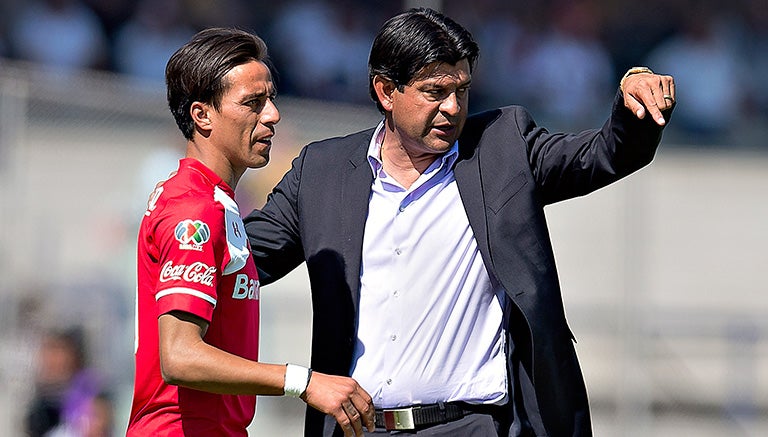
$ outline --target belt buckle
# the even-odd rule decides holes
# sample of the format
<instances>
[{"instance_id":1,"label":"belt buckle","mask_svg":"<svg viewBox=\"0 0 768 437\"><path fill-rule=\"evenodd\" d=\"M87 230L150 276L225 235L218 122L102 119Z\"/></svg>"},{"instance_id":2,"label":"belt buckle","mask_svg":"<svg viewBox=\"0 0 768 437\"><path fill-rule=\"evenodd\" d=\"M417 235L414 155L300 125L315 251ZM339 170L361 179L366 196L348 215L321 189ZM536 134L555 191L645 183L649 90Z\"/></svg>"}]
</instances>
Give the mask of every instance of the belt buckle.
<instances>
[{"instance_id":1,"label":"belt buckle","mask_svg":"<svg viewBox=\"0 0 768 437\"><path fill-rule=\"evenodd\" d=\"M413 407L407 407L409 408L395 409L387 409L383 410L385 424L386 430L414 430L415 426L413 414Z\"/></svg>"}]
</instances>

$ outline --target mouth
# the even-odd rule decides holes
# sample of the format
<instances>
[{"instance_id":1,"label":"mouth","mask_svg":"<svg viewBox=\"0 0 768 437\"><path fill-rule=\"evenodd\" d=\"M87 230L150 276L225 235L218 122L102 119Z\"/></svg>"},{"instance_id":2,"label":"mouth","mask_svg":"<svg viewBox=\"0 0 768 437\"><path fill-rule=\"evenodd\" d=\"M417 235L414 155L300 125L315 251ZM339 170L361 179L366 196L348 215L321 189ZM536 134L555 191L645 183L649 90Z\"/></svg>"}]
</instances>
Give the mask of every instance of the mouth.
<instances>
[{"instance_id":1,"label":"mouth","mask_svg":"<svg viewBox=\"0 0 768 437\"><path fill-rule=\"evenodd\" d=\"M263 137L255 140L255 143L259 143L267 146L271 146L272 145L272 141L273 135L268 135L270 136Z\"/></svg>"},{"instance_id":2,"label":"mouth","mask_svg":"<svg viewBox=\"0 0 768 437\"><path fill-rule=\"evenodd\" d=\"M436 125L432 127L432 131L436 133L439 137L449 137L453 135L456 130L456 126L447 124L445 125Z\"/></svg>"},{"instance_id":3,"label":"mouth","mask_svg":"<svg viewBox=\"0 0 768 437\"><path fill-rule=\"evenodd\" d=\"M260 128L257 126L252 133L252 137L254 138L254 144L258 143L269 146L272 144L272 140L275 134L275 130L273 126L263 126Z\"/></svg>"}]
</instances>

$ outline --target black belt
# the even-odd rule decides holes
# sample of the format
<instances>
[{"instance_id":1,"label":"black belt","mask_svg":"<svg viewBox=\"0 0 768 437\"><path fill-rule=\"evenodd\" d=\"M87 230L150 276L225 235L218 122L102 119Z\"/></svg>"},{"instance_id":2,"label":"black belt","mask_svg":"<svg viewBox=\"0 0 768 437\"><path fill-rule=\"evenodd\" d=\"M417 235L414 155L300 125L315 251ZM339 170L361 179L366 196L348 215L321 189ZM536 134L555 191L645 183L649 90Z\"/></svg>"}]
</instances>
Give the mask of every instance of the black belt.
<instances>
[{"instance_id":1,"label":"black belt","mask_svg":"<svg viewBox=\"0 0 768 437\"><path fill-rule=\"evenodd\" d=\"M450 422L462 418L467 415L478 412L476 406L467 404L463 402L452 402L450 403L442 403L422 405L416 405L391 409L376 409L375 414L375 424L377 428L384 428L389 431L396 430L413 430L423 427Z\"/></svg>"}]
</instances>

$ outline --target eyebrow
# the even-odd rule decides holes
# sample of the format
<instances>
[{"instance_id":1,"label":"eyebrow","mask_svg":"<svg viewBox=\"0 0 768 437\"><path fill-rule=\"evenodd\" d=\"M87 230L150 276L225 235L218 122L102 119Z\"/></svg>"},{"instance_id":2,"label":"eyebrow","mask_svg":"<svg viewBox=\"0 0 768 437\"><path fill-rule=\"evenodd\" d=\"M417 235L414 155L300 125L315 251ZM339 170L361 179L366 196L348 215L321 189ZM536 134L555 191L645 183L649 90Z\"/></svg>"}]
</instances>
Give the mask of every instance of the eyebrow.
<instances>
[{"instance_id":1,"label":"eyebrow","mask_svg":"<svg viewBox=\"0 0 768 437\"><path fill-rule=\"evenodd\" d=\"M435 88L445 88L449 86L449 85L443 83L437 82L426 82L425 85L426 87ZM463 82L456 84L456 88L459 88L466 87L470 86L472 82L471 78L465 82Z\"/></svg>"},{"instance_id":2,"label":"eyebrow","mask_svg":"<svg viewBox=\"0 0 768 437\"><path fill-rule=\"evenodd\" d=\"M270 88L252 93L247 94L241 98L241 102L245 102L250 100L259 98L268 97L272 98L276 96L277 92L274 87L270 87Z\"/></svg>"}]
</instances>

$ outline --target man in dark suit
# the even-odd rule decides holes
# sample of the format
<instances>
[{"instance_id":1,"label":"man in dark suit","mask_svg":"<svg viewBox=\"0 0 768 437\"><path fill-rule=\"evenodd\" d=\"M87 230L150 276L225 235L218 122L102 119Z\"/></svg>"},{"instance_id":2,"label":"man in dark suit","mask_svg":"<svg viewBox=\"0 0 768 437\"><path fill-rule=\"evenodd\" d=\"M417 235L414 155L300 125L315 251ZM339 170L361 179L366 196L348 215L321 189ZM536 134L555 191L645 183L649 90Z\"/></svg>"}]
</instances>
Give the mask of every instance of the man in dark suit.
<instances>
[{"instance_id":1,"label":"man in dark suit","mask_svg":"<svg viewBox=\"0 0 768 437\"><path fill-rule=\"evenodd\" d=\"M274 282L306 260L312 291L313 315L312 367L318 371L354 377L371 395L377 410L376 435L398 430L429 436L494 435L591 435L591 425L586 391L565 316L544 210L546 205L592 192L651 163L674 102L674 80L643 67L632 68L622 80L609 117L602 128L574 134L555 134L537 126L524 107L510 106L467 117L469 87L478 49L469 32L445 16L428 9L414 9L389 19L374 40L369 61L370 93L384 117L377 127L341 138L330 139L306 145L262 208L244 219L262 284ZM306 436L333 435L335 422L312 409L307 410Z\"/></svg>"}]
</instances>

